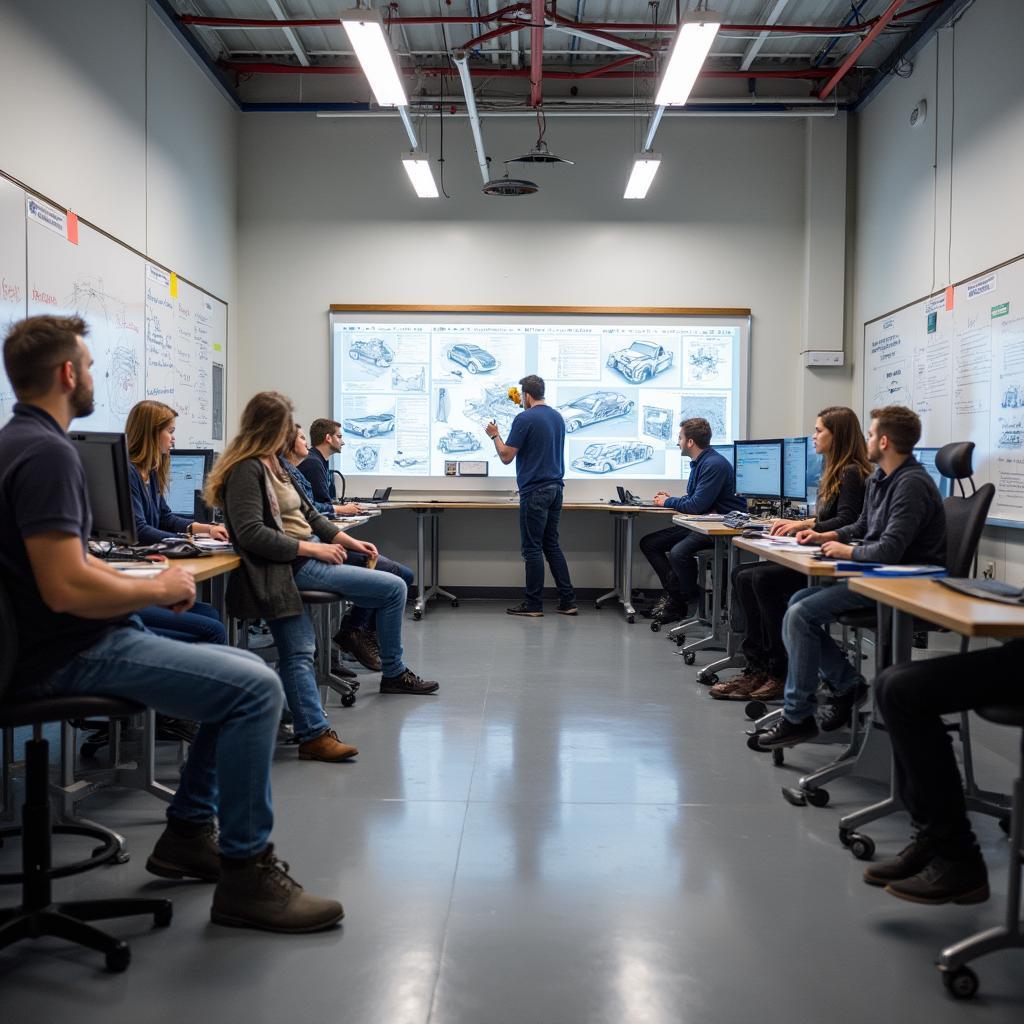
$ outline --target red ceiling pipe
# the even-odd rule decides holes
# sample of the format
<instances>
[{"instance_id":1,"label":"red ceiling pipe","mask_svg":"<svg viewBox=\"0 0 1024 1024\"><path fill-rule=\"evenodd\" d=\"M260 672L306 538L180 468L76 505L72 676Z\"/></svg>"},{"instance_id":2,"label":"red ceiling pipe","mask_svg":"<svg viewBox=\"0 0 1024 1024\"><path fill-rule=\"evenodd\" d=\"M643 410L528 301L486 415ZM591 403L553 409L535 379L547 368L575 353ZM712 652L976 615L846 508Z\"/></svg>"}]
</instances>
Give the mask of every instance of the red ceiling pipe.
<instances>
[{"instance_id":1,"label":"red ceiling pipe","mask_svg":"<svg viewBox=\"0 0 1024 1024\"><path fill-rule=\"evenodd\" d=\"M531 50L530 73L530 107L540 107L542 101L543 51L543 38L545 18L544 0L532 0L531 15L530 44Z\"/></svg>"},{"instance_id":2,"label":"red ceiling pipe","mask_svg":"<svg viewBox=\"0 0 1024 1024\"><path fill-rule=\"evenodd\" d=\"M519 30L522 26L519 22L510 24L504 23L498 28L482 34L467 41L458 48L466 51L471 50L480 46L485 42L511 33Z\"/></svg>"},{"instance_id":3,"label":"red ceiling pipe","mask_svg":"<svg viewBox=\"0 0 1024 1024\"><path fill-rule=\"evenodd\" d=\"M182 24L227 28L338 27L340 23L340 18L330 18L302 19L298 18L282 19L231 18L193 15L179 15ZM531 5L528 1L509 5L497 11L480 15L403 17L385 19L388 24L403 25L482 24L498 20L506 14L522 10L530 10Z\"/></svg>"},{"instance_id":4,"label":"red ceiling pipe","mask_svg":"<svg viewBox=\"0 0 1024 1024\"><path fill-rule=\"evenodd\" d=\"M899 9L907 0L893 0L883 13L878 16L870 30L851 52L847 56L822 87L817 94L818 98L822 100L826 99L839 84L854 65L859 57L874 41L887 25L895 16Z\"/></svg>"}]
</instances>

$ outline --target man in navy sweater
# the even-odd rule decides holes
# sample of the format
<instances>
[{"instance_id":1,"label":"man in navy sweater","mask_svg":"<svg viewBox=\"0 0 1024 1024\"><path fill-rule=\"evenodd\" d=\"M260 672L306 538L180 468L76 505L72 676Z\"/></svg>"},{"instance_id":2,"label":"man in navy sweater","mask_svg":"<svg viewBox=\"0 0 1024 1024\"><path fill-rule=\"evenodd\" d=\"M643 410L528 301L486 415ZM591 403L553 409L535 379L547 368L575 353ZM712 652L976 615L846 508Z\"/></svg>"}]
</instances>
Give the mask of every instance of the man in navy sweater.
<instances>
[{"instance_id":1,"label":"man in navy sweater","mask_svg":"<svg viewBox=\"0 0 1024 1024\"><path fill-rule=\"evenodd\" d=\"M655 495L654 503L684 514L701 515L709 513L721 514L746 510L746 501L736 496L733 470L728 461L710 446L712 430L705 418L690 418L681 423L678 444L683 454L691 459L691 467L685 496L676 498L662 491ZM686 618L689 603L698 594L696 554L714 545L710 539L683 527L673 526L644 536L639 546L664 587L664 595L655 607L653 618L663 623Z\"/></svg>"}]
</instances>

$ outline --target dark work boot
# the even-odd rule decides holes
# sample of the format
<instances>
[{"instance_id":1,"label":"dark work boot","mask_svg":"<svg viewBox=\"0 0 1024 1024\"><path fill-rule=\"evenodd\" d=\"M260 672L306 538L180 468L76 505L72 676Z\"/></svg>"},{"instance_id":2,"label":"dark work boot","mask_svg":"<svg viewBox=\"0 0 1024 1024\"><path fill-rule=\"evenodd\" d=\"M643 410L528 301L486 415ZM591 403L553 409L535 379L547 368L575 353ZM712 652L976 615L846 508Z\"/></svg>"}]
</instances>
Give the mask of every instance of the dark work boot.
<instances>
[{"instance_id":1,"label":"dark work boot","mask_svg":"<svg viewBox=\"0 0 1024 1024\"><path fill-rule=\"evenodd\" d=\"M935 855L934 842L923 834L917 833L909 844L893 858L873 864L866 868L863 875L864 880L868 885L885 886L892 882L908 879L917 874L925 868Z\"/></svg>"},{"instance_id":2,"label":"dark work boot","mask_svg":"<svg viewBox=\"0 0 1024 1024\"><path fill-rule=\"evenodd\" d=\"M941 855L935 855L923 869L911 877L891 882L887 885L885 891L904 900L921 904L938 905L949 903L962 904L975 904L987 901L990 896L986 865L979 849L975 846L973 852L955 861Z\"/></svg>"},{"instance_id":3,"label":"dark work boot","mask_svg":"<svg viewBox=\"0 0 1024 1024\"><path fill-rule=\"evenodd\" d=\"M837 730L850 724L854 710L865 703L869 691L867 686L861 679L845 693L831 698L826 705L819 717L819 724L822 731L829 732Z\"/></svg>"},{"instance_id":4,"label":"dark work boot","mask_svg":"<svg viewBox=\"0 0 1024 1024\"><path fill-rule=\"evenodd\" d=\"M370 671L376 672L381 671L381 661L375 635L368 630L360 629L342 629L335 635L335 641L341 650L345 651L354 656L361 665Z\"/></svg>"},{"instance_id":5,"label":"dark work boot","mask_svg":"<svg viewBox=\"0 0 1024 1024\"><path fill-rule=\"evenodd\" d=\"M767 730L757 734L757 750L768 751L780 748L790 747L816 738L818 734L818 728L813 716L809 716L798 723L791 723L786 718L781 718Z\"/></svg>"},{"instance_id":6,"label":"dark work boot","mask_svg":"<svg viewBox=\"0 0 1024 1024\"><path fill-rule=\"evenodd\" d=\"M146 871L161 878L180 879L192 878L210 882L218 882L221 867L217 839L218 834L215 822L195 823L173 820L165 828L146 863Z\"/></svg>"}]
</instances>

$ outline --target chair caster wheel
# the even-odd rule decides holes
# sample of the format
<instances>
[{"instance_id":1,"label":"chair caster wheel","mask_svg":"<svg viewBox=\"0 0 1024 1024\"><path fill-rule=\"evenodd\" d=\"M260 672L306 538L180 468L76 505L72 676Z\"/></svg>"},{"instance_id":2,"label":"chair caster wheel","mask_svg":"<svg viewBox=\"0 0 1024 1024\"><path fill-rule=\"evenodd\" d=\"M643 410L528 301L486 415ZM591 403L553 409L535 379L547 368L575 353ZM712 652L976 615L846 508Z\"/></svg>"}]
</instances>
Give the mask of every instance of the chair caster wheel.
<instances>
[{"instance_id":1,"label":"chair caster wheel","mask_svg":"<svg viewBox=\"0 0 1024 1024\"><path fill-rule=\"evenodd\" d=\"M707 673L703 671L696 676L696 681L701 684L710 687L716 685L719 681L718 675L714 673Z\"/></svg>"},{"instance_id":2,"label":"chair caster wheel","mask_svg":"<svg viewBox=\"0 0 1024 1024\"><path fill-rule=\"evenodd\" d=\"M599 602L595 601L594 606L596 611L601 611L602 606ZM652 630L657 631L654 624L652 622Z\"/></svg>"},{"instance_id":3,"label":"chair caster wheel","mask_svg":"<svg viewBox=\"0 0 1024 1024\"><path fill-rule=\"evenodd\" d=\"M849 836L849 848L854 857L859 860L869 860L873 858L876 849L874 841L868 836L857 833L851 833Z\"/></svg>"},{"instance_id":4,"label":"chair caster wheel","mask_svg":"<svg viewBox=\"0 0 1024 1024\"><path fill-rule=\"evenodd\" d=\"M752 750L760 752L761 750L758 740L759 740L759 734L755 733L748 735L746 742L747 747Z\"/></svg>"},{"instance_id":5,"label":"chair caster wheel","mask_svg":"<svg viewBox=\"0 0 1024 1024\"><path fill-rule=\"evenodd\" d=\"M979 986L979 980L975 972L967 966L963 966L954 970L942 970L943 982L948 993L954 998L960 1000L972 999L977 993Z\"/></svg>"},{"instance_id":6,"label":"chair caster wheel","mask_svg":"<svg viewBox=\"0 0 1024 1024\"><path fill-rule=\"evenodd\" d=\"M173 904L168 900L165 907L162 908L154 914L154 925L158 927L168 927L171 923L173 915Z\"/></svg>"},{"instance_id":7,"label":"chair caster wheel","mask_svg":"<svg viewBox=\"0 0 1024 1024\"><path fill-rule=\"evenodd\" d=\"M692 666L695 662L695 653L691 651L683 652L683 660L685 665Z\"/></svg>"},{"instance_id":8,"label":"chair caster wheel","mask_svg":"<svg viewBox=\"0 0 1024 1024\"><path fill-rule=\"evenodd\" d=\"M627 623L630 624L635 624L635 615L628 615L626 618Z\"/></svg>"},{"instance_id":9,"label":"chair caster wheel","mask_svg":"<svg viewBox=\"0 0 1024 1024\"><path fill-rule=\"evenodd\" d=\"M650 627L652 632L656 633L660 632L661 628L661 624L656 621L652 621Z\"/></svg>"},{"instance_id":10,"label":"chair caster wheel","mask_svg":"<svg viewBox=\"0 0 1024 1024\"><path fill-rule=\"evenodd\" d=\"M820 788L809 789L804 791L804 795L808 803L815 807L824 807L828 805L830 798L830 794L826 789Z\"/></svg>"},{"instance_id":11,"label":"chair caster wheel","mask_svg":"<svg viewBox=\"0 0 1024 1024\"><path fill-rule=\"evenodd\" d=\"M751 700L745 706L745 713L748 719L752 720L756 720L764 716L767 712L767 707L764 702L757 700Z\"/></svg>"},{"instance_id":12,"label":"chair caster wheel","mask_svg":"<svg viewBox=\"0 0 1024 1024\"><path fill-rule=\"evenodd\" d=\"M342 706L347 708L353 706L356 702L356 697L354 693L350 693L341 695L340 702Z\"/></svg>"},{"instance_id":13,"label":"chair caster wheel","mask_svg":"<svg viewBox=\"0 0 1024 1024\"><path fill-rule=\"evenodd\" d=\"M1009 835L1011 830L1011 817L1003 817L999 819L999 826L1004 833L1004 834Z\"/></svg>"},{"instance_id":14,"label":"chair caster wheel","mask_svg":"<svg viewBox=\"0 0 1024 1024\"><path fill-rule=\"evenodd\" d=\"M840 828L838 831L838 837L841 845L847 848L850 846L852 840L851 838L852 834L850 829L846 828Z\"/></svg>"},{"instance_id":15,"label":"chair caster wheel","mask_svg":"<svg viewBox=\"0 0 1024 1024\"><path fill-rule=\"evenodd\" d=\"M353 693L358 692L361 684L359 680L349 680L349 686Z\"/></svg>"},{"instance_id":16,"label":"chair caster wheel","mask_svg":"<svg viewBox=\"0 0 1024 1024\"><path fill-rule=\"evenodd\" d=\"M422 611L413 611L413 617L414 621L418 621L422 619Z\"/></svg>"},{"instance_id":17,"label":"chair caster wheel","mask_svg":"<svg viewBox=\"0 0 1024 1024\"><path fill-rule=\"evenodd\" d=\"M458 608L459 606L459 602L457 599L453 599L450 603L452 608Z\"/></svg>"},{"instance_id":18,"label":"chair caster wheel","mask_svg":"<svg viewBox=\"0 0 1024 1024\"><path fill-rule=\"evenodd\" d=\"M782 748L776 748L772 750L772 761L774 766L778 767L784 765L784 752Z\"/></svg>"},{"instance_id":19,"label":"chair caster wheel","mask_svg":"<svg viewBox=\"0 0 1024 1024\"><path fill-rule=\"evenodd\" d=\"M807 794L797 788L789 787L782 787L782 794L785 800L792 805L800 807L805 805L808 800Z\"/></svg>"},{"instance_id":20,"label":"chair caster wheel","mask_svg":"<svg viewBox=\"0 0 1024 1024\"><path fill-rule=\"evenodd\" d=\"M686 638L685 634L680 634L672 638L677 646L682 646L686 643Z\"/></svg>"},{"instance_id":21,"label":"chair caster wheel","mask_svg":"<svg viewBox=\"0 0 1024 1024\"><path fill-rule=\"evenodd\" d=\"M121 942L113 949L106 954L105 959L107 970L113 973L120 973L125 971L130 963L131 957L130 948L127 943Z\"/></svg>"}]
</instances>

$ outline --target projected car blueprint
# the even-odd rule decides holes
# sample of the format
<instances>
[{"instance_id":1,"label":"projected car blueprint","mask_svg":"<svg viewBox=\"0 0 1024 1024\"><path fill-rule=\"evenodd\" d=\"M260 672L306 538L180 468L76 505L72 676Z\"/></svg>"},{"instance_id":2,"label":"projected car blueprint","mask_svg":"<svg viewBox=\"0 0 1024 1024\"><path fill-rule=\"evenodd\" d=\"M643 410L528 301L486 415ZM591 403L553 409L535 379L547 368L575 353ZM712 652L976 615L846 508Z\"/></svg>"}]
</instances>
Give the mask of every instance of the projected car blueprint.
<instances>
[{"instance_id":1,"label":"projected car blueprint","mask_svg":"<svg viewBox=\"0 0 1024 1024\"><path fill-rule=\"evenodd\" d=\"M651 379L656 375L671 367L673 360L673 354L662 346L644 341L635 341L627 348L611 353L608 357L606 365L616 370L631 383L638 384Z\"/></svg>"},{"instance_id":2,"label":"projected car blueprint","mask_svg":"<svg viewBox=\"0 0 1024 1024\"><path fill-rule=\"evenodd\" d=\"M589 473L606 474L650 460L654 453L653 446L641 443L617 443L613 444L593 444L588 446L582 455L571 462L573 468Z\"/></svg>"},{"instance_id":3,"label":"projected car blueprint","mask_svg":"<svg viewBox=\"0 0 1024 1024\"><path fill-rule=\"evenodd\" d=\"M619 393L600 391L585 395L559 407L559 411L565 420L567 431L571 432L631 413L635 403Z\"/></svg>"},{"instance_id":4,"label":"projected car blueprint","mask_svg":"<svg viewBox=\"0 0 1024 1024\"><path fill-rule=\"evenodd\" d=\"M376 414L344 419L342 426L343 432L363 437L371 437L384 435L393 432L395 425L395 416L389 413Z\"/></svg>"}]
</instances>

